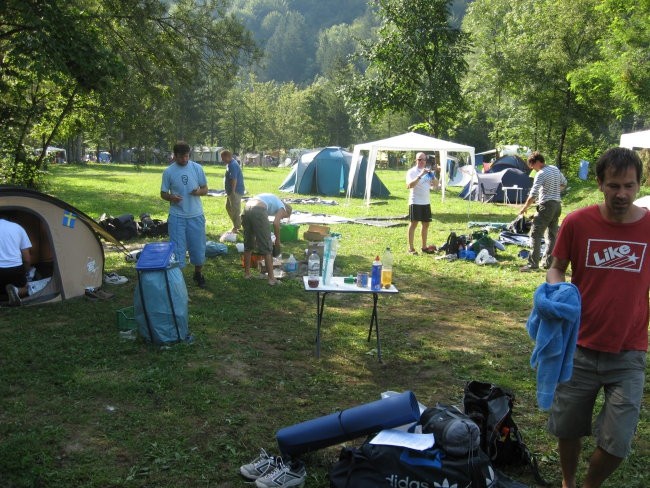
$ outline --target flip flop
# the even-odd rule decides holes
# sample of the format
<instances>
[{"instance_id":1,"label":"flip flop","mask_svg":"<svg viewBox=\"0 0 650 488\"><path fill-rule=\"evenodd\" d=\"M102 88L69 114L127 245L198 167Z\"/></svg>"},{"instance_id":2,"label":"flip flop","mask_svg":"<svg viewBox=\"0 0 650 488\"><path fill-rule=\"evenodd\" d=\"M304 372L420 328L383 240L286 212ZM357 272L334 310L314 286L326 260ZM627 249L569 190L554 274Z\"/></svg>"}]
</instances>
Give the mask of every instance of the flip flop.
<instances>
[{"instance_id":1,"label":"flip flop","mask_svg":"<svg viewBox=\"0 0 650 488\"><path fill-rule=\"evenodd\" d=\"M96 301L100 298L99 297L95 292L95 291L91 289L87 289L86 288L84 297L88 299L91 301Z\"/></svg>"},{"instance_id":2,"label":"flip flop","mask_svg":"<svg viewBox=\"0 0 650 488\"><path fill-rule=\"evenodd\" d=\"M422 248L422 252L429 254L432 254L436 252L437 250L437 248L435 246L431 245L424 248Z\"/></svg>"},{"instance_id":3,"label":"flip flop","mask_svg":"<svg viewBox=\"0 0 650 488\"><path fill-rule=\"evenodd\" d=\"M104 290L99 289L94 291L95 294L99 299L106 300L113 298L115 296L114 294L109 292L105 292Z\"/></svg>"}]
</instances>

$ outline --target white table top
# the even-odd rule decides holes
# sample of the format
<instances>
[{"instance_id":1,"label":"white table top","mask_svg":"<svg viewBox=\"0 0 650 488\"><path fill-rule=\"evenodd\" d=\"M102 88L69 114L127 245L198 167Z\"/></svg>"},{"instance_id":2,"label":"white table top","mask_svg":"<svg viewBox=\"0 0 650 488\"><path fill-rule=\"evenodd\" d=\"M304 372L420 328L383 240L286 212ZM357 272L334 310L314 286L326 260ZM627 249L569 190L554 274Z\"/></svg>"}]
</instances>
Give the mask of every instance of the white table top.
<instances>
[{"instance_id":1,"label":"white table top","mask_svg":"<svg viewBox=\"0 0 650 488\"><path fill-rule=\"evenodd\" d=\"M323 285L319 279L319 286L315 288L308 287L308 277L303 275L303 282L305 291L312 292L326 292L349 293L366 293L389 294L393 294L398 293L398 290L392 283L390 288L383 288L380 290L372 290L369 286L364 288L356 286L356 283L344 283L344 277L332 277L328 285Z\"/></svg>"}]
</instances>

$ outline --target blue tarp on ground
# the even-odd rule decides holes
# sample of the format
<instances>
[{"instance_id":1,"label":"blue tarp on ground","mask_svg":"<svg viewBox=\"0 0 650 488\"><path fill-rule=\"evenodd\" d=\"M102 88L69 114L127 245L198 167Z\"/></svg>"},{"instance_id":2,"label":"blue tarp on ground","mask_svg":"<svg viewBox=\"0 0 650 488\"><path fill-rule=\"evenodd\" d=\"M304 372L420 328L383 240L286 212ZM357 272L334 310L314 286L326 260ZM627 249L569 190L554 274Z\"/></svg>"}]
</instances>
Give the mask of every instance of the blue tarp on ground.
<instances>
[{"instance_id":1,"label":"blue tarp on ground","mask_svg":"<svg viewBox=\"0 0 650 488\"><path fill-rule=\"evenodd\" d=\"M279 188L281 191L302 194L316 194L330 196L338 196L347 190L348 176L352 154L337 147L328 147L321 150L303 154ZM375 174L372 182L371 197L386 197L391 194ZM353 197L363 197L365 192L365 178L359 178L352 192ZM365 174L367 162L364 157L360 167L361 174Z\"/></svg>"}]
</instances>

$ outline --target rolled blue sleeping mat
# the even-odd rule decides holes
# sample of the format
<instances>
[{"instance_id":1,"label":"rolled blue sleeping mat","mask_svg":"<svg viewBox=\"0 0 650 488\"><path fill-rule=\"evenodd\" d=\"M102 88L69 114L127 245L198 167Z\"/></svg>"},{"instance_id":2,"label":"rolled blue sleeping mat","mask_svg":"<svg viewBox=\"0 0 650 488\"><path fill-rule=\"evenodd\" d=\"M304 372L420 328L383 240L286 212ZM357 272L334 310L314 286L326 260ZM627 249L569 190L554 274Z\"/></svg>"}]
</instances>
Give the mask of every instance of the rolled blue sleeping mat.
<instances>
[{"instance_id":1,"label":"rolled blue sleeping mat","mask_svg":"<svg viewBox=\"0 0 650 488\"><path fill-rule=\"evenodd\" d=\"M419 405L414 394L410 390L403 393L372 402L280 429L276 434L276 439L282 456L295 456L383 430L417 422L420 417Z\"/></svg>"}]
</instances>

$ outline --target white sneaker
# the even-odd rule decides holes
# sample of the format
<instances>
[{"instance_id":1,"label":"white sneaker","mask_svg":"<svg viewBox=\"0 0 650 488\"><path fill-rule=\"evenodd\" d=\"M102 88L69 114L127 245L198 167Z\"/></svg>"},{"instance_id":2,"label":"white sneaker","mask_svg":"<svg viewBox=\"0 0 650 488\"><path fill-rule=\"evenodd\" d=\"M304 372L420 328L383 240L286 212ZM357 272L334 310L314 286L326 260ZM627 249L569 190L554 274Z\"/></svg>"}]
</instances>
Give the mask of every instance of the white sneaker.
<instances>
[{"instance_id":1,"label":"white sneaker","mask_svg":"<svg viewBox=\"0 0 650 488\"><path fill-rule=\"evenodd\" d=\"M128 278L124 276L119 275L116 273L112 272L107 274L104 277L104 283L111 284L123 284L128 282Z\"/></svg>"},{"instance_id":2,"label":"white sneaker","mask_svg":"<svg viewBox=\"0 0 650 488\"><path fill-rule=\"evenodd\" d=\"M269 473L257 479L255 482L257 488L273 488L300 487L304 486L306 476L306 472L303 462L297 461L290 464L285 464L280 457L276 459L277 466Z\"/></svg>"},{"instance_id":3,"label":"white sneaker","mask_svg":"<svg viewBox=\"0 0 650 488\"><path fill-rule=\"evenodd\" d=\"M272 471L276 466L276 458L268 455L266 451L262 448L258 457L249 463L245 464L240 467L240 472L242 476L250 480L255 480Z\"/></svg>"}]
</instances>

